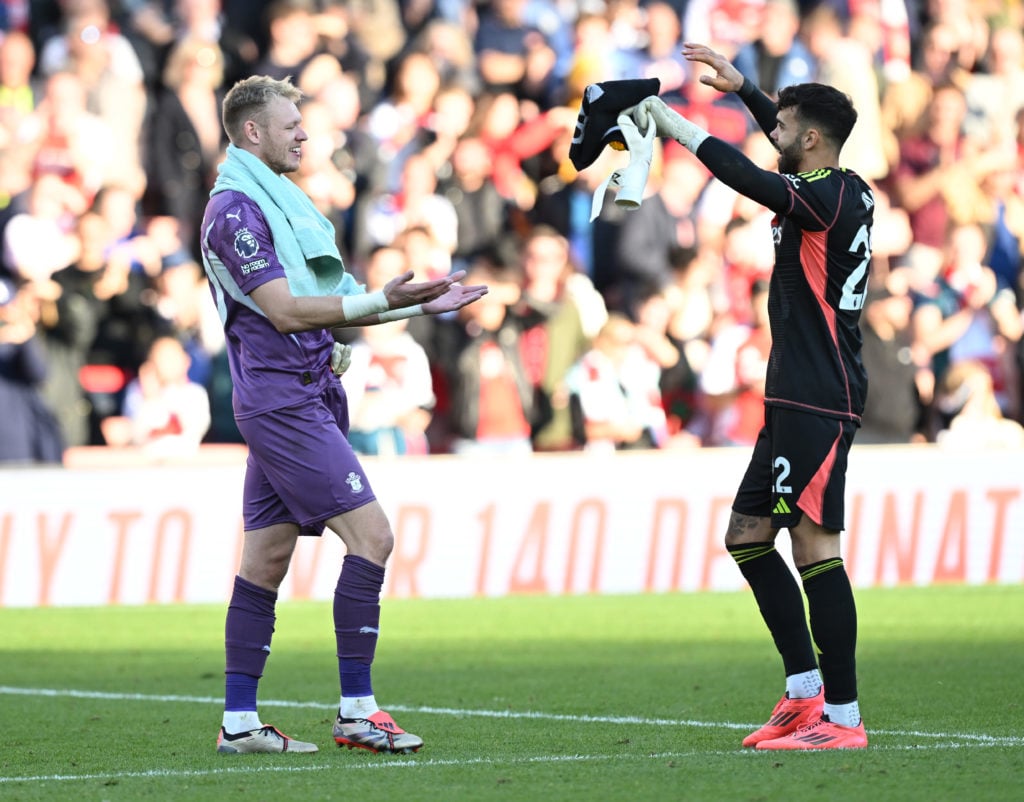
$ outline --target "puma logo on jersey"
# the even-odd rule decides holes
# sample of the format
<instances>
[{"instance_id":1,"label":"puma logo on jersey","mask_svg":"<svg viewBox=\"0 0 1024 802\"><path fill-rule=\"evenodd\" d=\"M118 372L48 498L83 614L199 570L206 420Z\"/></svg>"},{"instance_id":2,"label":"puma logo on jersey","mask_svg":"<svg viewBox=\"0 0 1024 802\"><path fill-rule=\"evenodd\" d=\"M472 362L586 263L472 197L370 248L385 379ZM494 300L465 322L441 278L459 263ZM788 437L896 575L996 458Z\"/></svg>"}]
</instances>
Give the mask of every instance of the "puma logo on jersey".
<instances>
[{"instance_id":1,"label":"puma logo on jersey","mask_svg":"<svg viewBox=\"0 0 1024 802\"><path fill-rule=\"evenodd\" d=\"M240 209L233 212L228 212L224 215L226 219L234 219L241 222Z\"/></svg>"}]
</instances>

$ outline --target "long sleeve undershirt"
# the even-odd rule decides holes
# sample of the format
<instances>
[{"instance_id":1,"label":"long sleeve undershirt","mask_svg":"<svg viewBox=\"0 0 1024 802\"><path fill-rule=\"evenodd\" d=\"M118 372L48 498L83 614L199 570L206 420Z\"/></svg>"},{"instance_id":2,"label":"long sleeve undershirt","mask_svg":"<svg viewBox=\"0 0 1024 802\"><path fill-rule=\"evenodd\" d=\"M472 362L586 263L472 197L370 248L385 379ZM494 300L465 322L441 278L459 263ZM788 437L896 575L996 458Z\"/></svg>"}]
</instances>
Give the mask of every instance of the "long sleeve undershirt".
<instances>
[{"instance_id":1,"label":"long sleeve undershirt","mask_svg":"<svg viewBox=\"0 0 1024 802\"><path fill-rule=\"evenodd\" d=\"M760 168L738 149L718 138L709 135L701 144L695 154L716 177L735 190L776 212L785 212L789 203L789 194L785 184L778 173ZM746 79L742 88L737 93L747 106L755 120L767 137L776 126L777 106L771 99Z\"/></svg>"}]
</instances>

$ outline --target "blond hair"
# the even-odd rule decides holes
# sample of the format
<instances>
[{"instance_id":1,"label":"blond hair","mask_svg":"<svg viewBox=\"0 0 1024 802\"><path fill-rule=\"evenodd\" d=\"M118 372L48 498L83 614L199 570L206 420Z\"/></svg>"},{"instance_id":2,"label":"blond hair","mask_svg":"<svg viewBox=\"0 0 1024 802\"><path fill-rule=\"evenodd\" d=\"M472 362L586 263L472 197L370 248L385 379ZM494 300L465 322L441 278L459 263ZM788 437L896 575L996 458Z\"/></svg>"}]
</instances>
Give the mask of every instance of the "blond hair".
<instances>
[{"instance_id":1,"label":"blond hair","mask_svg":"<svg viewBox=\"0 0 1024 802\"><path fill-rule=\"evenodd\" d=\"M261 125L265 124L265 113L267 108L275 98L282 97L298 105L303 97L302 91L292 83L290 75L281 81L267 76L252 76L238 82L229 90L224 99L222 109L222 119L225 130L231 142L238 145L243 139L245 121L252 120Z\"/></svg>"}]
</instances>

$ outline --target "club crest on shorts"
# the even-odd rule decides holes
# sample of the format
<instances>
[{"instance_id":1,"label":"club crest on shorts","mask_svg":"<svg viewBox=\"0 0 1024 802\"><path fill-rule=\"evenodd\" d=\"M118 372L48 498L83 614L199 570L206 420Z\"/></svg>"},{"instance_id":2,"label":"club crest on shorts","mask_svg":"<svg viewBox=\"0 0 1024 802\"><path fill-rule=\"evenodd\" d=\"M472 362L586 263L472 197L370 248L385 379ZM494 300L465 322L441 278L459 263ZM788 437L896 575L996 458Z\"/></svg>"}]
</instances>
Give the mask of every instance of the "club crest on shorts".
<instances>
[{"instance_id":1,"label":"club crest on shorts","mask_svg":"<svg viewBox=\"0 0 1024 802\"><path fill-rule=\"evenodd\" d=\"M360 493L365 489L360 475L354 472L350 472L346 477L345 481L350 487L353 493Z\"/></svg>"}]
</instances>

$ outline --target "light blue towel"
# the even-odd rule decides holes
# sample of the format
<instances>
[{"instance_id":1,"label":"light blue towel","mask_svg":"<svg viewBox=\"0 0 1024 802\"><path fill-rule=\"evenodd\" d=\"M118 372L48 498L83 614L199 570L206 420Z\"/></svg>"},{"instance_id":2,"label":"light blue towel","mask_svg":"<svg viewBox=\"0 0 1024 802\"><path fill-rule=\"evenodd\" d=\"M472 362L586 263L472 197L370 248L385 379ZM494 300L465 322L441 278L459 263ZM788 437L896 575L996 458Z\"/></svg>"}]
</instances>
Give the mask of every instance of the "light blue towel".
<instances>
[{"instance_id":1,"label":"light blue towel","mask_svg":"<svg viewBox=\"0 0 1024 802\"><path fill-rule=\"evenodd\" d=\"M362 294L366 290L346 271L336 243L333 225L314 205L309 197L287 177L276 173L257 157L245 150L229 143L226 158L218 167L218 175L210 196L225 191L240 191L258 204L269 225L278 257L283 265L292 294L296 296L351 295Z\"/></svg>"}]
</instances>

